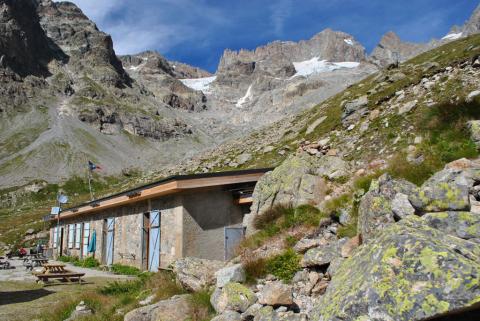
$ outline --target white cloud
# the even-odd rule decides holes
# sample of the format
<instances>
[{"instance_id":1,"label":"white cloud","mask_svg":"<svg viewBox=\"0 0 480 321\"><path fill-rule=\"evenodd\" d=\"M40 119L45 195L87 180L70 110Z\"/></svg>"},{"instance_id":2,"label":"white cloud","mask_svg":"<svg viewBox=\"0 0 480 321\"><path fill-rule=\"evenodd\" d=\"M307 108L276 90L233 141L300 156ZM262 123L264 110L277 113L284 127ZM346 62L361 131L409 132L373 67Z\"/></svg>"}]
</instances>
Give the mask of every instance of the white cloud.
<instances>
[{"instance_id":1,"label":"white cloud","mask_svg":"<svg viewBox=\"0 0 480 321\"><path fill-rule=\"evenodd\" d=\"M271 22L273 26L273 30L275 35L282 35L284 27L285 21L290 15L292 8L292 4L291 0L281 0L273 3L270 7L272 12L270 18L271 18Z\"/></svg>"},{"instance_id":2,"label":"white cloud","mask_svg":"<svg viewBox=\"0 0 480 321\"><path fill-rule=\"evenodd\" d=\"M115 50L117 54L131 54L146 50L158 50L164 54L176 46L187 41L196 41L200 44L206 42L215 28L230 23L226 18L223 11L210 5L204 0L157 0L153 2L145 0L71 0L93 21L97 24L99 28L112 36Z\"/></svg>"}]
</instances>

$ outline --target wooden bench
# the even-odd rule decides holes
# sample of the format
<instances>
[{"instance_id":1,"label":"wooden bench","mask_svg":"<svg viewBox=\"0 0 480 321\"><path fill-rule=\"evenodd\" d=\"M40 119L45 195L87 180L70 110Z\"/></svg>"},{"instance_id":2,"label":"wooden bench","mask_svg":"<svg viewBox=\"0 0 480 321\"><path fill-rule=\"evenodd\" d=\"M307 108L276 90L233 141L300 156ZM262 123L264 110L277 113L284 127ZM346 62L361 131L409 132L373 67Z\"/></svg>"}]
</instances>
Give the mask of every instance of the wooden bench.
<instances>
[{"instance_id":1,"label":"wooden bench","mask_svg":"<svg viewBox=\"0 0 480 321\"><path fill-rule=\"evenodd\" d=\"M77 279L79 284L83 283L81 278L86 274L84 273L67 272L65 273L50 274L42 273L32 273L38 278L37 282L48 282L50 278L51 279L60 279L64 281L72 282L71 278L72 279Z\"/></svg>"}]
</instances>

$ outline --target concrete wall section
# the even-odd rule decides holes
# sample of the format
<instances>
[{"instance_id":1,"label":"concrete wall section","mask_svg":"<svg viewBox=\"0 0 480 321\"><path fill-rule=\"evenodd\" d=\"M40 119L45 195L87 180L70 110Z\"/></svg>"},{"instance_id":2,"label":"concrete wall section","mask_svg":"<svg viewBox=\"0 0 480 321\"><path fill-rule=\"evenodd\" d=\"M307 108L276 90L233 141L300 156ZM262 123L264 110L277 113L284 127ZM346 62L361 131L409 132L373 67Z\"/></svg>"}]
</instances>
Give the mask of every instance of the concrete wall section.
<instances>
[{"instance_id":1,"label":"concrete wall section","mask_svg":"<svg viewBox=\"0 0 480 321\"><path fill-rule=\"evenodd\" d=\"M208 259L224 260L224 228L230 226L241 226L243 217L242 208L235 204L231 192L219 188L215 189L205 190L182 195L182 201L184 209L183 216L183 255Z\"/></svg>"}]
</instances>

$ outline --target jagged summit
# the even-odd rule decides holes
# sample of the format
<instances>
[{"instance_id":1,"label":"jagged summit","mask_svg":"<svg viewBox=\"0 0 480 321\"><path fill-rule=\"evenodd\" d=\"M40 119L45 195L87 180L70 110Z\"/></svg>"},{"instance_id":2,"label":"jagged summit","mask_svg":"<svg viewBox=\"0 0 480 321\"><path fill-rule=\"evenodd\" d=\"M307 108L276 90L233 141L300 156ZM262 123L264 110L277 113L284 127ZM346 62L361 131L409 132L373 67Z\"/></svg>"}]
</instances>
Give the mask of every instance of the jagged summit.
<instances>
[{"instance_id":1,"label":"jagged summit","mask_svg":"<svg viewBox=\"0 0 480 321\"><path fill-rule=\"evenodd\" d=\"M403 42L395 32L389 31L382 37L378 45L375 47L370 56L370 59L382 67L391 63L404 61L411 57L419 54L427 49L427 45L423 44L418 44L406 42Z\"/></svg>"}]
</instances>

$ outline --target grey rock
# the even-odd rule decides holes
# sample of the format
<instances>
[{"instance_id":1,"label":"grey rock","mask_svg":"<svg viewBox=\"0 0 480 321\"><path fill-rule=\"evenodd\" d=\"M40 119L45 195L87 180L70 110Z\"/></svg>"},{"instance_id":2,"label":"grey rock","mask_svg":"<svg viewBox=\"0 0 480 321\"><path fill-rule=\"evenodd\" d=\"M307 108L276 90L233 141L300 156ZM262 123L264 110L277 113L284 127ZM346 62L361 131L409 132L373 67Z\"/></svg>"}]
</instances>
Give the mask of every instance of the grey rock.
<instances>
[{"instance_id":1,"label":"grey rock","mask_svg":"<svg viewBox=\"0 0 480 321\"><path fill-rule=\"evenodd\" d=\"M479 148L480 150L480 121L478 120L467 121L467 125L470 132L470 136L472 140L475 144L478 150Z\"/></svg>"},{"instance_id":2,"label":"grey rock","mask_svg":"<svg viewBox=\"0 0 480 321\"><path fill-rule=\"evenodd\" d=\"M370 57L370 59L379 65L383 67L396 63L405 61L412 57L417 55L428 49L427 45L404 42L393 32L387 32L382 38L379 44L374 49Z\"/></svg>"},{"instance_id":3,"label":"grey rock","mask_svg":"<svg viewBox=\"0 0 480 321\"><path fill-rule=\"evenodd\" d=\"M199 291L215 284L216 280L214 273L224 267L225 263L220 261L209 260L190 257L186 257L177 260L172 264L174 273L175 273L178 280L186 289L193 291Z\"/></svg>"},{"instance_id":4,"label":"grey rock","mask_svg":"<svg viewBox=\"0 0 480 321\"><path fill-rule=\"evenodd\" d=\"M343 109L342 120L346 119L349 116L356 112L357 112L366 108L368 104L368 97L365 95L357 99L346 103Z\"/></svg>"},{"instance_id":5,"label":"grey rock","mask_svg":"<svg viewBox=\"0 0 480 321\"><path fill-rule=\"evenodd\" d=\"M341 248L347 240L343 238L342 240L334 241L326 245L308 250L303 257L301 261L301 266L306 267L323 266L328 264L336 258L341 257Z\"/></svg>"},{"instance_id":6,"label":"grey rock","mask_svg":"<svg viewBox=\"0 0 480 321\"><path fill-rule=\"evenodd\" d=\"M411 215L415 214L415 210L414 208L409 201L408 196L402 193L397 193L394 198L392 202L392 211L394 215L400 218L403 218L409 215Z\"/></svg>"},{"instance_id":7,"label":"grey rock","mask_svg":"<svg viewBox=\"0 0 480 321\"><path fill-rule=\"evenodd\" d=\"M190 295L177 295L169 299L158 302L152 305L149 305L135 309L127 313L124 318L124 321L183 321L191 317L191 308Z\"/></svg>"},{"instance_id":8,"label":"grey rock","mask_svg":"<svg viewBox=\"0 0 480 321\"><path fill-rule=\"evenodd\" d=\"M246 274L242 264L234 264L236 265L229 266L221 269L216 272L215 275L217 280L216 282L216 286L220 288L230 282L236 282L241 283L245 282L246 278Z\"/></svg>"},{"instance_id":9,"label":"grey rock","mask_svg":"<svg viewBox=\"0 0 480 321\"><path fill-rule=\"evenodd\" d=\"M272 282L265 284L265 285L258 294L258 302L264 305L277 306L281 305L285 306L289 306L293 304L293 299L292 290L291 286L285 284L279 281L274 281L276 282Z\"/></svg>"},{"instance_id":10,"label":"grey rock","mask_svg":"<svg viewBox=\"0 0 480 321\"><path fill-rule=\"evenodd\" d=\"M480 97L480 90L476 90L471 92L467 95L466 101L470 103L474 101L479 95Z\"/></svg>"},{"instance_id":11,"label":"grey rock","mask_svg":"<svg viewBox=\"0 0 480 321\"><path fill-rule=\"evenodd\" d=\"M240 165L242 165L244 164L252 159L252 155L248 153L245 153L240 155L236 158L236 162Z\"/></svg>"},{"instance_id":12,"label":"grey rock","mask_svg":"<svg viewBox=\"0 0 480 321\"><path fill-rule=\"evenodd\" d=\"M401 193L405 195L410 195L416 192L418 188L413 184L407 181L394 179L386 173L377 180L372 181L369 191L363 196L360 202L358 223L359 231L362 235L363 240L367 240L373 237L374 234L386 227L386 226L395 222L395 216L392 207L392 203L397 193Z\"/></svg>"},{"instance_id":13,"label":"grey rock","mask_svg":"<svg viewBox=\"0 0 480 321\"><path fill-rule=\"evenodd\" d=\"M346 260L336 272L329 285L326 292L319 300L310 316L310 320L316 321L333 320L342 320L349 321L367 319L382 321L419 321L450 312L471 307L477 302L480 295L480 288L476 286L480 272L480 245L451 236L442 231L429 227L423 219L416 216L408 216L407 218L389 226L378 234L369 246L363 246L353 257Z\"/></svg>"},{"instance_id":14,"label":"grey rock","mask_svg":"<svg viewBox=\"0 0 480 321\"><path fill-rule=\"evenodd\" d=\"M398 114L401 115L409 112L414 108L415 108L418 102L419 101L415 100L406 103L400 107L399 106Z\"/></svg>"}]
</instances>

